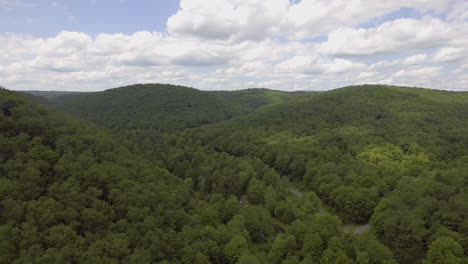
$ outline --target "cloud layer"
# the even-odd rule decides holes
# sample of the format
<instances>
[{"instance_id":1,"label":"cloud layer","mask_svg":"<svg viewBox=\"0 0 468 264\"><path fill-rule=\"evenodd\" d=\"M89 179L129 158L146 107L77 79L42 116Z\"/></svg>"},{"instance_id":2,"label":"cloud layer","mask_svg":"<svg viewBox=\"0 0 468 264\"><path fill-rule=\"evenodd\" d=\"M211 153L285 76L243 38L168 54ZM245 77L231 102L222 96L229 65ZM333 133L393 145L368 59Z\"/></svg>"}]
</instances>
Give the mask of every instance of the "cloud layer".
<instances>
[{"instance_id":1,"label":"cloud layer","mask_svg":"<svg viewBox=\"0 0 468 264\"><path fill-rule=\"evenodd\" d=\"M10 33L0 34L0 85L13 89L27 90L100 90L133 83L157 82L180 84L206 89L234 89L254 87L264 87L287 90L323 90L352 84L369 83L383 83L455 90L468 90L468 5L463 1L432 0L380 1L360 0L304 0L300 1L280 0L181 0L180 10L168 19L166 32L139 31L131 35L117 34L102 34L91 36L83 32L62 31L52 38L46 38ZM0 1L0 6L12 6L14 1ZM404 15L406 9L410 15Z\"/></svg>"}]
</instances>

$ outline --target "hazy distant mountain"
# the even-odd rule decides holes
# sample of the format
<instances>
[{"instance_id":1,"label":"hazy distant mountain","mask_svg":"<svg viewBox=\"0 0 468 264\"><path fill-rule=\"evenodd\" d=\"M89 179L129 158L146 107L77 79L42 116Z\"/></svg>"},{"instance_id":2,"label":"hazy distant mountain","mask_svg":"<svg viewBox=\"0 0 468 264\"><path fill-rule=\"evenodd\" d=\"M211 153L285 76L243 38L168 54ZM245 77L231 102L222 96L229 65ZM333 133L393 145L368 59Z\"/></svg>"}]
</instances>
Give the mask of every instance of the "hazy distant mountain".
<instances>
[{"instance_id":1,"label":"hazy distant mountain","mask_svg":"<svg viewBox=\"0 0 468 264\"><path fill-rule=\"evenodd\" d=\"M82 92L77 92L59 91L39 91L31 90L29 91L21 91L22 93L31 94L31 95L43 97L47 99L56 99L54 98L65 96L82 94Z\"/></svg>"}]
</instances>

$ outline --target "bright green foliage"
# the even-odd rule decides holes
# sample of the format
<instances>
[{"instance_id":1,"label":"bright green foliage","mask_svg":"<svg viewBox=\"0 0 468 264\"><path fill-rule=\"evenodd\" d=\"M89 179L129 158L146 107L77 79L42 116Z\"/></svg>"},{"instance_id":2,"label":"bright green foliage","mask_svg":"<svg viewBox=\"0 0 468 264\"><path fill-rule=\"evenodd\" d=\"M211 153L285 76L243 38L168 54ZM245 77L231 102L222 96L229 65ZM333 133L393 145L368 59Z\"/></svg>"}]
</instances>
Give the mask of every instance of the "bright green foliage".
<instances>
[{"instance_id":1,"label":"bright green foliage","mask_svg":"<svg viewBox=\"0 0 468 264\"><path fill-rule=\"evenodd\" d=\"M452 238L448 237L441 237L434 241L430 244L428 254L424 264L455 264L462 263L463 251L462 247Z\"/></svg>"},{"instance_id":2,"label":"bright green foliage","mask_svg":"<svg viewBox=\"0 0 468 264\"><path fill-rule=\"evenodd\" d=\"M433 224L438 223L461 235L460 241L466 241L468 233L461 227L468 214L467 194L468 120L468 94L384 86L356 86L307 96L277 105L260 109L253 113L220 123L197 128L192 131L198 139L218 150L241 156L257 157L302 188L315 191L325 204L346 223L363 224L371 219L377 235L382 242L391 248L401 263L420 263L427 252L428 237L435 231ZM285 223L289 223L293 217L283 217L290 215L284 203L279 203L271 212ZM265 198L267 207L272 197L269 193Z\"/></svg>"}]
</instances>

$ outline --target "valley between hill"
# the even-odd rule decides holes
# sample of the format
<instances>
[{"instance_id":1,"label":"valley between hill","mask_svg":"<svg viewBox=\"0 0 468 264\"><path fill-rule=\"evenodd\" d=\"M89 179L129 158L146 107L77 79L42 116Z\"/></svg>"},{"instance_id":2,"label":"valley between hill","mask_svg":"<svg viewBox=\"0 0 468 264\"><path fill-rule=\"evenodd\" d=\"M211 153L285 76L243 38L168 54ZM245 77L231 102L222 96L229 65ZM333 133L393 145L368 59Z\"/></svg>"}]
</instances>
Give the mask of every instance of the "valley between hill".
<instances>
[{"instance_id":1,"label":"valley between hill","mask_svg":"<svg viewBox=\"0 0 468 264\"><path fill-rule=\"evenodd\" d=\"M468 245L468 94L415 88L375 85L352 86L320 93L299 92L291 93L261 89L226 92L206 92L186 87L153 84L123 87L95 93L58 94L37 92L30 96L0 89L0 209L0 263L318 263L323 264L346 263L406 264L467 263Z\"/></svg>"}]
</instances>

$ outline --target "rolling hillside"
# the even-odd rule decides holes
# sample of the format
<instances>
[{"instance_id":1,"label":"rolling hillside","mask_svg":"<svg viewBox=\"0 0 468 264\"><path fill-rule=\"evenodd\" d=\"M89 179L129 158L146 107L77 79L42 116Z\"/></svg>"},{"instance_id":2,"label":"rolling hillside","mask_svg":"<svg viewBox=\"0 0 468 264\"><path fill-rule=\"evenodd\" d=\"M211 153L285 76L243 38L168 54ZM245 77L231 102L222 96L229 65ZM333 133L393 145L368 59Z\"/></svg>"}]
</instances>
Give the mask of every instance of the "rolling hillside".
<instances>
[{"instance_id":1,"label":"rolling hillside","mask_svg":"<svg viewBox=\"0 0 468 264\"><path fill-rule=\"evenodd\" d=\"M289 93L264 89L254 89L228 92L224 91L207 92L186 87L160 84L148 84L144 85L135 85L107 90L103 92L72 94L68 94L61 96L51 96L46 94L48 101L47 105L59 110L102 125L115 130L150 129L170 131L199 126L205 124L222 121L239 115L251 112L260 107L266 105L286 101L300 94L298 93Z\"/></svg>"},{"instance_id":2,"label":"rolling hillside","mask_svg":"<svg viewBox=\"0 0 468 264\"><path fill-rule=\"evenodd\" d=\"M82 122L83 128L61 127L43 137L54 146L78 148L76 157L69 159L81 165L63 165L68 170L78 169L84 183L93 177L79 151L94 150L85 154L102 163L123 162L114 155L138 158L150 168L133 170L128 173L114 169L109 172L111 176L126 175L122 180L129 179L149 184L130 173L156 171L164 175L161 189L173 185L174 191L162 190L166 198L179 202L179 210L160 213L166 201L152 196L132 194L115 202L112 196L98 196L102 201L110 203L115 217L110 220L109 228L92 235L102 239L110 234L118 240L111 243L123 243L113 231L118 229L129 237L128 252L113 253L107 258L118 261L167 261L171 263L254 263L368 263L433 264L440 260L456 263L466 263L468 248L468 108L468 94L415 88L375 85L352 86L321 93L289 93L258 89L230 92L204 92L185 87L156 85L138 85L94 93L54 98L48 102L54 108L96 123L114 131L95 140L91 138L50 140L61 131L80 131L90 125ZM6 132L19 136L38 118L28 119L26 110L11 110L9 100L2 101L4 127L20 122ZM101 145L109 137L128 138L120 146L126 154L100 154L99 150L114 151ZM148 240L143 239L147 227L159 230ZM118 207L123 203L145 206L141 210ZM8 240L15 247L31 250L35 244L23 246ZM21 141L7 137L3 139L12 146ZM52 115L46 109L35 106L37 113ZM103 194L115 183L103 182ZM142 234L135 230L133 224L145 226ZM74 230L88 242L88 237L81 234L80 224ZM21 122L11 118L11 112L19 115ZM4 199L10 199L8 191L2 191ZM10 161L1 165L10 171ZM9 225L3 235L13 232ZM90 255L91 249L84 247L83 252ZM119 226L120 221L128 222L129 226ZM137 187L138 192L145 192L144 187ZM52 171L61 167L54 163ZM175 253L172 248L184 248ZM8 226L9 218L1 223Z\"/></svg>"},{"instance_id":3,"label":"rolling hillside","mask_svg":"<svg viewBox=\"0 0 468 264\"><path fill-rule=\"evenodd\" d=\"M468 193L468 93L460 93L411 88L369 85L343 88L265 108L253 113L220 123L197 128L191 132L195 137L218 151L234 155L259 158L304 189L315 191L322 200L346 222L366 224L370 219L377 237L392 249L400 263L419 263L436 237L445 232L454 232L458 242L467 249L468 233L465 228L468 209L466 201Z\"/></svg>"},{"instance_id":4,"label":"rolling hillside","mask_svg":"<svg viewBox=\"0 0 468 264\"><path fill-rule=\"evenodd\" d=\"M187 134L178 136L169 134L161 140L166 149L155 148L147 138L132 138L135 142L142 141L147 148L164 153L162 160L153 160L146 149L140 149L117 134L111 134L104 129L53 111L34 103L28 97L0 88L0 263L182 263L280 263L284 258L295 264L302 259L309 261L339 259L352 262L358 254L366 254L373 263L395 263L392 253L371 235L355 237L345 233L338 217L319 212L320 202L313 192L304 192L299 196L290 193L291 184L258 159L243 158L216 152L212 148L193 141Z\"/></svg>"},{"instance_id":5,"label":"rolling hillside","mask_svg":"<svg viewBox=\"0 0 468 264\"><path fill-rule=\"evenodd\" d=\"M190 193L182 181L164 169L156 167L136 153L131 153L124 142L115 140L109 133L91 124L65 117L32 102L27 97L0 88L0 263L143 263L141 246L145 238L138 232L171 232L171 227L154 223L162 220L161 215L168 214L178 214L190 200ZM152 217L153 222L147 222L145 227L142 226L143 218ZM178 192L178 199L173 198L171 192ZM152 234L160 239L164 236Z\"/></svg>"}]
</instances>

